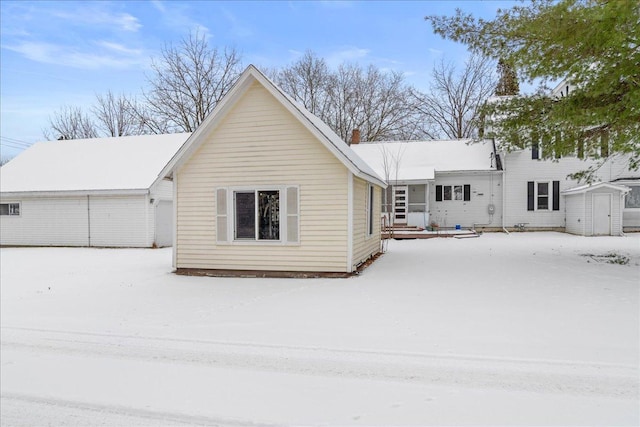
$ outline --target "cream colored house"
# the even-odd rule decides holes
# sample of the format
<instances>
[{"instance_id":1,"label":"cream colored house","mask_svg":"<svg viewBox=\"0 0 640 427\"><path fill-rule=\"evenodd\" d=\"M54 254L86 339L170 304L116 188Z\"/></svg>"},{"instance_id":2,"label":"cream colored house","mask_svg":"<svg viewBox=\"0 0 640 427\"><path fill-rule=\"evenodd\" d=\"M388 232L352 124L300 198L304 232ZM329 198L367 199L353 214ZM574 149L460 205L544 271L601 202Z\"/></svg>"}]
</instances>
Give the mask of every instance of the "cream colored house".
<instances>
[{"instance_id":1,"label":"cream colored house","mask_svg":"<svg viewBox=\"0 0 640 427\"><path fill-rule=\"evenodd\" d=\"M162 171L161 176L173 180L175 198L174 265L178 272L197 271L214 274L229 271L240 274L244 271L285 272L350 273L380 251L380 228L381 194L386 185L382 179L363 161L325 124L285 94L253 66L249 66L232 89L192 135Z\"/></svg>"}]
</instances>

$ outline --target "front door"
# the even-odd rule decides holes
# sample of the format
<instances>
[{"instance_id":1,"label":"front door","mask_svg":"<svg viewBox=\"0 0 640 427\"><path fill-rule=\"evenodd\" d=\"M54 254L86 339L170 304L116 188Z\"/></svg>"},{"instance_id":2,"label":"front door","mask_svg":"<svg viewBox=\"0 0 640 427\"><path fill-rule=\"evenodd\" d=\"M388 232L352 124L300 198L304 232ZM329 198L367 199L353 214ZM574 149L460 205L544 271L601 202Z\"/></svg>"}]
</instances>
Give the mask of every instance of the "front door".
<instances>
[{"instance_id":1,"label":"front door","mask_svg":"<svg viewBox=\"0 0 640 427\"><path fill-rule=\"evenodd\" d=\"M394 224L406 225L408 216L407 214L408 202L408 186L393 186L393 192Z\"/></svg>"},{"instance_id":2,"label":"front door","mask_svg":"<svg viewBox=\"0 0 640 427\"><path fill-rule=\"evenodd\" d=\"M593 235L611 235L611 194L603 194L593 193Z\"/></svg>"}]
</instances>

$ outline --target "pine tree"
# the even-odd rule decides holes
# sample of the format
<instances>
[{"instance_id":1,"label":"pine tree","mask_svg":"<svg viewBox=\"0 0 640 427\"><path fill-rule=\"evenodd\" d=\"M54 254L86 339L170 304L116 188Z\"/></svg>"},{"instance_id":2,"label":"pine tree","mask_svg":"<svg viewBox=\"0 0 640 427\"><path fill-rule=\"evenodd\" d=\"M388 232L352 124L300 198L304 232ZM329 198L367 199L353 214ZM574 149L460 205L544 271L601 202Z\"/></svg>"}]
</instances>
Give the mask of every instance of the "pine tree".
<instances>
[{"instance_id":1,"label":"pine tree","mask_svg":"<svg viewBox=\"0 0 640 427\"><path fill-rule=\"evenodd\" d=\"M517 95L519 94L519 84L516 72L511 65L501 58L498 62L497 67L497 71L499 78L494 95L500 96Z\"/></svg>"}]
</instances>

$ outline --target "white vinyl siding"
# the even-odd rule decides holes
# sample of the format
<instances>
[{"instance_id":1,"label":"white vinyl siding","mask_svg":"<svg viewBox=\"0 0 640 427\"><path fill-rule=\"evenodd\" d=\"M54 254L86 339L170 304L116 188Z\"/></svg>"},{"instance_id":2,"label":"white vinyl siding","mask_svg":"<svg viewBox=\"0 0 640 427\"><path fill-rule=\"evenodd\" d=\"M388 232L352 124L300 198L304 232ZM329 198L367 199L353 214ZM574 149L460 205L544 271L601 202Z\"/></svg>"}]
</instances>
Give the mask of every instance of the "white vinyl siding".
<instances>
[{"instance_id":1,"label":"white vinyl siding","mask_svg":"<svg viewBox=\"0 0 640 427\"><path fill-rule=\"evenodd\" d=\"M441 227L454 227L458 225L471 228L476 224L480 224L490 227L501 227L502 215L502 173L498 172L437 172L434 182L430 184L429 199L429 210L428 215L422 215L427 219ZM436 186L450 187L461 186L464 191L464 184L470 185L469 196L470 200L449 200L437 201L437 195ZM490 214L489 208L492 204L495 213ZM423 226L429 225L426 221L416 224Z\"/></svg>"},{"instance_id":2,"label":"white vinyl siding","mask_svg":"<svg viewBox=\"0 0 640 427\"><path fill-rule=\"evenodd\" d=\"M148 196L132 196L25 197L21 198L21 215L17 217L0 217L0 245L47 246L95 246L118 247L150 247L153 242L153 208L148 202Z\"/></svg>"},{"instance_id":3,"label":"white vinyl siding","mask_svg":"<svg viewBox=\"0 0 640 427\"><path fill-rule=\"evenodd\" d=\"M567 178L568 174L589 168L592 162L573 157L565 157L555 160L531 160L531 150L522 150L503 154L503 159L505 170L505 183L504 196L507 201L504 224L508 229L519 223L526 223L528 228L565 228L565 214L564 197L560 197L560 203L559 210L552 210L552 181L559 181L559 192L578 186L578 182ZM549 210L537 211L527 211L527 182L549 182Z\"/></svg>"},{"instance_id":4,"label":"white vinyl siding","mask_svg":"<svg viewBox=\"0 0 640 427\"><path fill-rule=\"evenodd\" d=\"M206 139L199 148L177 172L177 227L176 268L183 268L289 271L347 271L347 168L264 88L256 83L243 95L211 134L201 136ZM243 245L215 244L221 238L216 231L217 215L216 192L222 188L265 186L279 187L295 183L298 189L299 228L298 245ZM296 216L288 216L287 222L296 222ZM233 236L226 236L225 242Z\"/></svg>"}]
</instances>

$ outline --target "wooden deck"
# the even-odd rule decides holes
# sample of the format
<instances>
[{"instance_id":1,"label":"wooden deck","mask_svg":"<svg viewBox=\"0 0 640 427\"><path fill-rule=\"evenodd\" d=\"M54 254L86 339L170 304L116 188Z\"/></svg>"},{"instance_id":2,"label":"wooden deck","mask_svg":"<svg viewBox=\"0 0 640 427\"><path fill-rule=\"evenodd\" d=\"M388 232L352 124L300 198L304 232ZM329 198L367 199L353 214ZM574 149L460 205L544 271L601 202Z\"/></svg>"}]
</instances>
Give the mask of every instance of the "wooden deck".
<instances>
[{"instance_id":1,"label":"wooden deck","mask_svg":"<svg viewBox=\"0 0 640 427\"><path fill-rule=\"evenodd\" d=\"M429 230L418 227L406 226L394 226L382 230L382 239L394 239L398 240L409 239L425 239L443 237L466 238L477 237L480 235L471 229L441 228Z\"/></svg>"}]
</instances>

